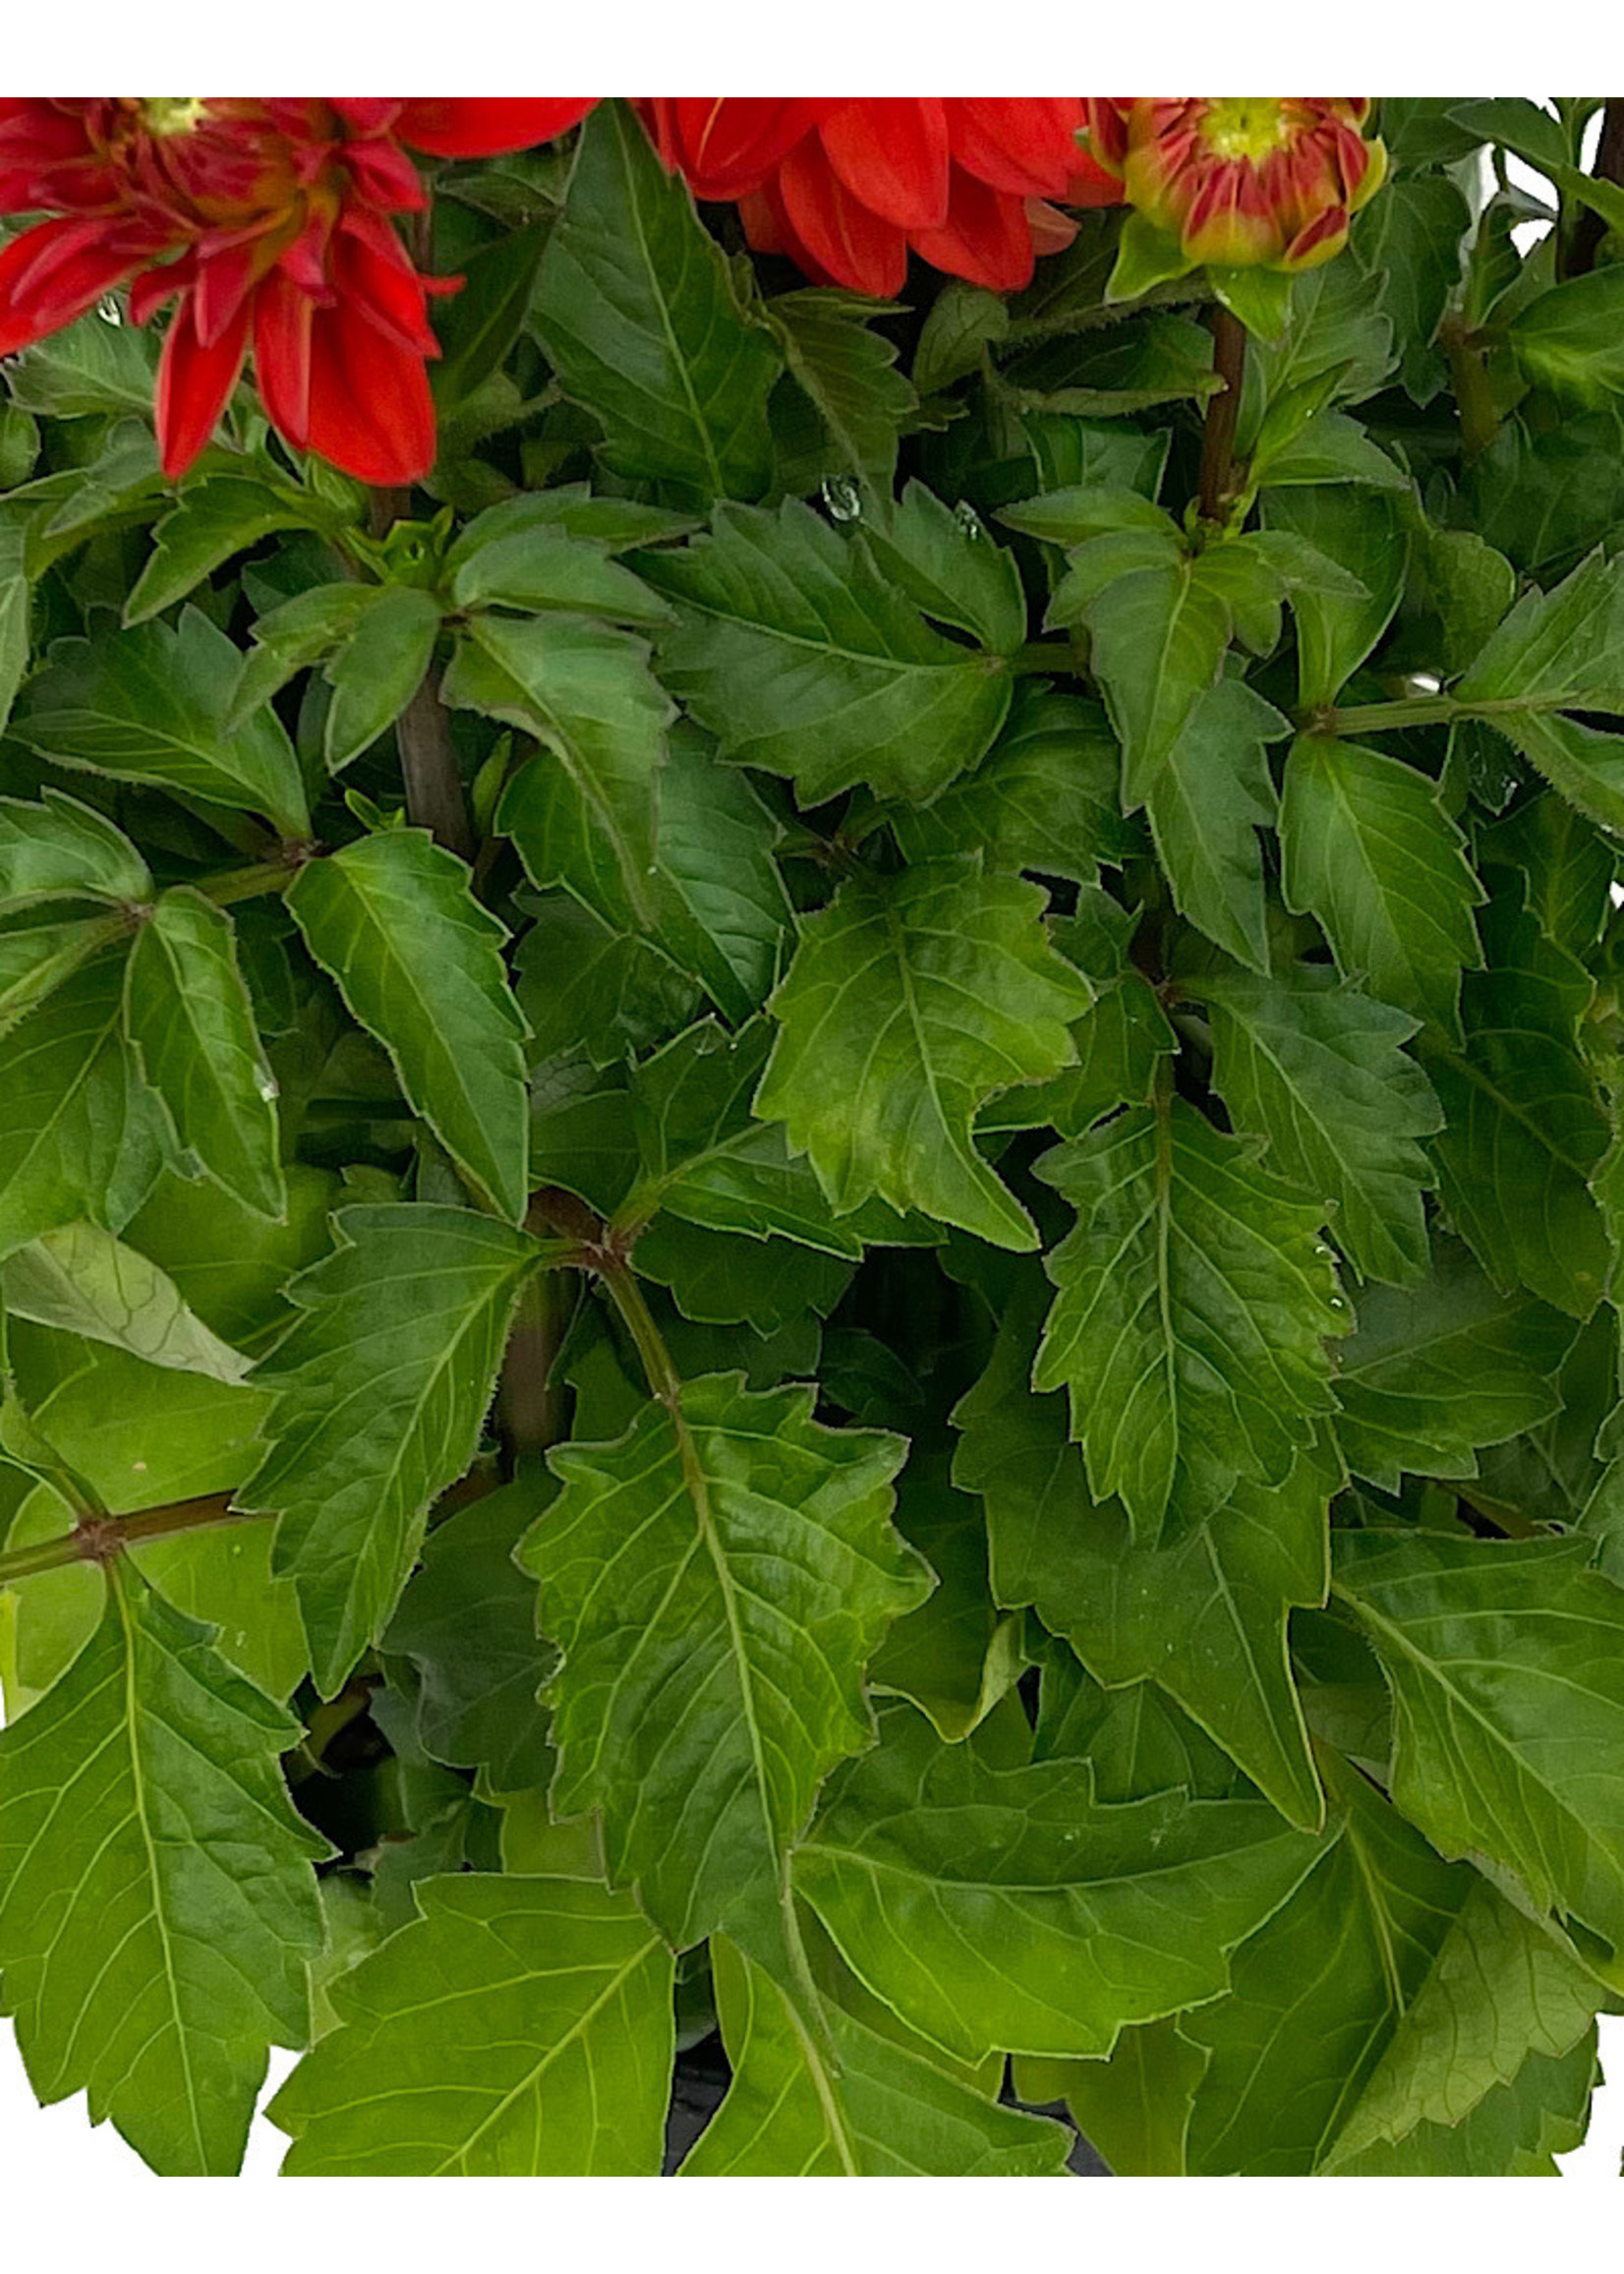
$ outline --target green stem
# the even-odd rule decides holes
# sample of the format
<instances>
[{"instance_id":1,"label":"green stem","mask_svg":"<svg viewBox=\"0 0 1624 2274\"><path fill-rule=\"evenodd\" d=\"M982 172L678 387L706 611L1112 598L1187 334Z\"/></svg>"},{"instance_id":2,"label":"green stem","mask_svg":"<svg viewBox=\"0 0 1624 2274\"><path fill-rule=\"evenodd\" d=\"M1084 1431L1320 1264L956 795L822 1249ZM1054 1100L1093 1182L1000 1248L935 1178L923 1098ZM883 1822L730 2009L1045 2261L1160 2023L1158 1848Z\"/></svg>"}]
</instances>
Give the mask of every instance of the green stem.
<instances>
[{"instance_id":1,"label":"green stem","mask_svg":"<svg viewBox=\"0 0 1624 2274\"><path fill-rule=\"evenodd\" d=\"M145 1541L224 1524L259 1520L258 1516L232 1507L230 1492L218 1492L115 1517L85 1517L68 1533L0 1554L0 1587L14 1580L80 1562L108 1564L127 1547Z\"/></svg>"},{"instance_id":2,"label":"green stem","mask_svg":"<svg viewBox=\"0 0 1624 2274\"><path fill-rule=\"evenodd\" d=\"M1410 727L1451 723L1467 709L1451 696L1441 695L1324 710L1303 718L1301 723L1308 729L1345 737Z\"/></svg>"},{"instance_id":3,"label":"green stem","mask_svg":"<svg viewBox=\"0 0 1624 2274\"><path fill-rule=\"evenodd\" d=\"M1499 430L1500 420L1483 355L1458 317L1446 317L1437 333L1448 362L1458 409L1463 459L1470 464L1491 443Z\"/></svg>"},{"instance_id":4,"label":"green stem","mask_svg":"<svg viewBox=\"0 0 1624 2274\"><path fill-rule=\"evenodd\" d=\"M1215 304L1208 319L1214 337L1214 371L1225 382L1208 400L1205 416L1200 476L1200 512L1204 521L1225 522L1233 505L1234 446L1245 373L1247 334L1244 323L1227 308Z\"/></svg>"},{"instance_id":5,"label":"green stem","mask_svg":"<svg viewBox=\"0 0 1624 2274\"><path fill-rule=\"evenodd\" d=\"M1075 652L1072 639L1068 635L1027 643L1006 659L1006 668L1015 675L1067 672L1075 669Z\"/></svg>"},{"instance_id":6,"label":"green stem","mask_svg":"<svg viewBox=\"0 0 1624 2274\"><path fill-rule=\"evenodd\" d=\"M254 898L280 892L288 887L314 852L314 846L300 846L283 858L259 863L197 882L194 889L217 906L223 907Z\"/></svg>"},{"instance_id":7,"label":"green stem","mask_svg":"<svg viewBox=\"0 0 1624 2274\"><path fill-rule=\"evenodd\" d=\"M1592 271L1607 228L1602 216L1587 205L1582 207L1569 226L1558 226L1557 280ZM1601 132L1594 171L1595 179L1624 183L1624 98L1606 98Z\"/></svg>"},{"instance_id":8,"label":"green stem","mask_svg":"<svg viewBox=\"0 0 1624 2274\"><path fill-rule=\"evenodd\" d=\"M637 1280L625 1262L611 1262L600 1268L599 1278L636 1347L653 1396L676 1414L682 1382Z\"/></svg>"}]
</instances>

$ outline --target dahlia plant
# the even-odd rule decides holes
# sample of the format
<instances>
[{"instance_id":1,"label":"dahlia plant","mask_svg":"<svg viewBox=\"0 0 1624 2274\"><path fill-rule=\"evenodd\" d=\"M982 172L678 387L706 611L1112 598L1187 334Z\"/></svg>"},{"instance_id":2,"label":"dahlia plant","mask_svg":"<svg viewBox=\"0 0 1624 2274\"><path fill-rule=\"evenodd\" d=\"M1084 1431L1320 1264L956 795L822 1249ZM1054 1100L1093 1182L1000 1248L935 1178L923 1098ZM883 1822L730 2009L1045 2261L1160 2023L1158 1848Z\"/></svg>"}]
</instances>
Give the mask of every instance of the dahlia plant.
<instances>
[{"instance_id":1,"label":"dahlia plant","mask_svg":"<svg viewBox=\"0 0 1624 2274\"><path fill-rule=\"evenodd\" d=\"M1562 100L993 98L84 99L0 101L0 2000L39 2099L78 2096L161 2174L236 2172L275 2046L290 2175L1538 2175L1585 2136L1601 2013L1624 2010L1624 1437L1620 1424L1624 895L1624 102Z\"/></svg>"}]
</instances>

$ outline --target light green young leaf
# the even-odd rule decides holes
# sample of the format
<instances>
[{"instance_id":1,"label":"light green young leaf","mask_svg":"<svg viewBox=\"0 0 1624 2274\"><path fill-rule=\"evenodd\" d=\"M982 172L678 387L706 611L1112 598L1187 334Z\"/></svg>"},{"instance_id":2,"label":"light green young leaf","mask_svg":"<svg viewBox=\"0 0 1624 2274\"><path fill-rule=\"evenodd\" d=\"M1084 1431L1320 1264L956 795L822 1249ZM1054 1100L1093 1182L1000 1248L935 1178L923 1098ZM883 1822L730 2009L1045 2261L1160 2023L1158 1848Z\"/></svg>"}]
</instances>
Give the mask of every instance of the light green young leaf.
<instances>
[{"instance_id":1,"label":"light green young leaf","mask_svg":"<svg viewBox=\"0 0 1624 2274\"><path fill-rule=\"evenodd\" d=\"M254 1009L240 970L231 917L191 887L177 886L161 894L139 931L127 969L126 1027L146 1079L165 1106L180 1144L233 1196L265 1216L280 1219L287 1208L286 1185L280 1161L276 1089L255 1022Z\"/></svg>"},{"instance_id":2,"label":"light green young leaf","mask_svg":"<svg viewBox=\"0 0 1624 2274\"><path fill-rule=\"evenodd\" d=\"M287 1294L302 1315L254 1376L258 1385L276 1392L265 1458L236 1498L241 1508L278 1514L276 1567L296 1578L321 1694L333 1696L360 1651L381 1634L418 1553L429 1504L472 1463L521 1286L541 1258L536 1244L499 1222L468 1210L422 1204L344 1209L334 1220L344 1245L294 1281Z\"/></svg>"},{"instance_id":3,"label":"light green young leaf","mask_svg":"<svg viewBox=\"0 0 1624 2274\"><path fill-rule=\"evenodd\" d=\"M1191 983L1211 1009L1216 1085L1235 1129L1265 1137L1271 1169L1336 1203L1329 1228L1357 1269L1366 1277L1407 1283L1424 1274L1428 1254L1422 1194L1430 1181L1429 1164L1415 1139L1436 1133L1443 1117L1423 1073L1401 1047L1416 1032L1417 1020L1336 980L1320 967L1297 963L1276 977L1228 974Z\"/></svg>"},{"instance_id":4,"label":"light green young leaf","mask_svg":"<svg viewBox=\"0 0 1624 2274\"><path fill-rule=\"evenodd\" d=\"M888 1623L924 1599L929 1574L888 1522L903 1441L875 1431L835 1431L812 1422L810 1387L750 1394L736 1372L687 1381L671 1404L653 1402L613 1444L568 1444L549 1457L565 1487L523 1544L520 1560L541 1580L540 1627L565 1654L551 1690L560 1767L550 1798L561 1817L600 1807L611 1882L631 1885L673 1945L684 1948L720 1926L771 1960L787 1902L785 1854L806 1824L820 1781L837 1761L872 1742L861 1672Z\"/></svg>"},{"instance_id":5,"label":"light green young leaf","mask_svg":"<svg viewBox=\"0 0 1624 2274\"><path fill-rule=\"evenodd\" d=\"M961 2059L978 2060L994 2049L1062 2056L1107 2054L1123 2025L1148 2020L1216 1995L1227 1985L1227 1954L1276 1909L1313 1858L1314 1844L1261 1801L1193 1802L1176 1791L1120 1806L1096 1802L1089 1763L1070 1758L995 1770L971 1744L942 1745L922 1717L899 1705L883 1715L880 1748L841 1773L795 1859L794 1880L858 1978L923 2035Z\"/></svg>"},{"instance_id":6,"label":"light green young leaf","mask_svg":"<svg viewBox=\"0 0 1624 2274\"><path fill-rule=\"evenodd\" d=\"M1130 1111L1043 1156L1037 1171L1076 1208L1078 1223L1045 1263L1057 1291L1032 1377L1036 1389L1071 1391L1073 1433L1082 1446L1095 1498L1120 1493L1138 1541L1153 1545L1164 1528L1198 1523L1222 1505L1241 1477L1278 1486L1313 1433L1313 1418L1331 1410L1327 1341L1351 1325L1320 1232L1324 1212L1259 1168L1254 1143L1223 1135L1184 1100L1177 1098Z\"/></svg>"},{"instance_id":7,"label":"light green young leaf","mask_svg":"<svg viewBox=\"0 0 1624 2274\"><path fill-rule=\"evenodd\" d=\"M1510 2082L1496 2085L1458 2125L1421 2124L1397 2143L1378 2142L1330 2168L1329 2177L1464 2178L1561 2177L1557 2159L1583 2144L1589 2126L1593 2091L1601 2079L1596 2055L1596 2034L1594 2026L1560 2059L1532 2053Z\"/></svg>"},{"instance_id":8,"label":"light green young leaf","mask_svg":"<svg viewBox=\"0 0 1624 2274\"><path fill-rule=\"evenodd\" d=\"M285 899L315 960L336 980L354 1017L387 1048L409 1102L450 1153L481 1202L517 1222L527 1205L524 1019L509 987L500 953L506 929L472 895L467 867L422 831L407 828L361 839L301 870Z\"/></svg>"},{"instance_id":9,"label":"light green young leaf","mask_svg":"<svg viewBox=\"0 0 1624 2274\"><path fill-rule=\"evenodd\" d=\"M1352 1471L1389 1492L1398 1490L1401 1473L1464 1480L1478 1475L1476 1452L1533 1428L1557 1410L1559 1399L1553 1378L1574 1338L1573 1320L1523 1294L1500 1295L1458 1243L1439 1241L1427 1277L1412 1288L1371 1288L1358 1301L1358 1330L1342 1348L1336 1380L1337 1439Z\"/></svg>"},{"instance_id":10,"label":"light green young leaf","mask_svg":"<svg viewBox=\"0 0 1624 2274\"><path fill-rule=\"evenodd\" d=\"M1527 379L1583 407L1602 403L1624 391L1624 351L1620 344L1621 320L1624 316L1624 278L1605 265L1556 283L1520 307L1506 327L1505 339Z\"/></svg>"},{"instance_id":11,"label":"light green young leaf","mask_svg":"<svg viewBox=\"0 0 1624 2274\"><path fill-rule=\"evenodd\" d=\"M154 1366L201 1373L229 1384L242 1381L251 1363L221 1340L193 1312L168 1275L140 1253L91 1223L76 1223L48 1232L10 1254L0 1266L0 1299L8 1314L118 1347Z\"/></svg>"},{"instance_id":12,"label":"light green young leaf","mask_svg":"<svg viewBox=\"0 0 1624 2274\"><path fill-rule=\"evenodd\" d=\"M791 1146L807 1153L835 1212L844 1215L875 1195L901 1210L913 1207L1003 1247L1025 1249L1037 1244L1031 1221L975 1148L971 1129L977 1108L999 1090L1056 1074L1074 1057L1064 1021L1085 1010L1091 990L1048 944L1039 887L1003 876L983 877L972 859L932 861L891 877L863 873L847 879L829 907L802 922L800 948L772 1004L782 1030L756 1102L759 1115L784 1121Z\"/></svg>"},{"instance_id":13,"label":"light green young leaf","mask_svg":"<svg viewBox=\"0 0 1624 2274\"><path fill-rule=\"evenodd\" d=\"M1231 1994L1180 2018L1179 2034L1208 2054L1189 2127L1188 2168L1193 2176L1308 2176L1333 2151L1341 2128L1422 1986L1476 1879L1468 1867L1447 1865L1363 1778L1327 1759L1327 1778L1336 1813L1312 1870L1233 1960Z\"/></svg>"},{"instance_id":14,"label":"light green young leaf","mask_svg":"<svg viewBox=\"0 0 1624 2274\"><path fill-rule=\"evenodd\" d=\"M1396 1697L1394 1798L1446 1856L1481 1852L1520 1876L1537 1905L1567 1912L1618 1947L1624 1946L1624 1778L1616 1769L1624 1742L1624 1592L1587 1568L1594 1545L1582 1538L1485 1541L1464 1536L1369 1529L1336 1536L1333 1590L1352 1609L1381 1660Z\"/></svg>"},{"instance_id":15,"label":"light green young leaf","mask_svg":"<svg viewBox=\"0 0 1624 2274\"><path fill-rule=\"evenodd\" d=\"M256 645L242 661L224 720L226 730L233 733L296 674L340 648L395 588L348 581L316 586L301 592L260 616L252 628Z\"/></svg>"},{"instance_id":16,"label":"light green young leaf","mask_svg":"<svg viewBox=\"0 0 1624 2274\"><path fill-rule=\"evenodd\" d=\"M1187 2170L1187 2137L1196 2089L1205 2067L1205 2055L1181 2035L1174 2018L1123 2029L1113 2053L1102 2060L1015 2063L1015 2088L1024 2100L1064 2099L1073 2122L1117 2177L1185 2177Z\"/></svg>"},{"instance_id":17,"label":"light green young leaf","mask_svg":"<svg viewBox=\"0 0 1624 2274\"><path fill-rule=\"evenodd\" d=\"M882 571L860 538L844 538L797 500L785 500L776 514L727 504L717 508L712 533L678 552L647 556L644 575L678 606L679 625L661 641L661 678L698 721L717 734L726 758L792 777L804 804L816 804L863 781L883 795L926 800L985 754L1002 725L1010 700L1011 679L1001 657L948 638L929 624L904 588Z\"/></svg>"},{"instance_id":18,"label":"light green young leaf","mask_svg":"<svg viewBox=\"0 0 1624 2274\"><path fill-rule=\"evenodd\" d=\"M45 667L29 680L8 729L15 738L56 763L166 787L218 806L264 815L286 838L309 838L310 812L298 761L282 724L267 707L233 729L226 726L242 659L235 643L195 607L186 608L175 629L155 620L93 641L68 640L55 644Z\"/></svg>"},{"instance_id":19,"label":"light green young leaf","mask_svg":"<svg viewBox=\"0 0 1624 2274\"><path fill-rule=\"evenodd\" d=\"M8 911L39 900L63 897L102 900L121 905L145 904L154 892L150 873L134 845L104 815L49 787L38 804L0 798L0 903Z\"/></svg>"},{"instance_id":20,"label":"light green young leaf","mask_svg":"<svg viewBox=\"0 0 1624 2274\"><path fill-rule=\"evenodd\" d=\"M673 1959L631 1899L587 1881L474 1873L419 1880L413 1890L421 1916L392 1935L330 1989L338 2023L306 2057L270 2104L271 2120L293 2136L284 2177L653 2177L660 2169L672 2051Z\"/></svg>"},{"instance_id":21,"label":"light green young leaf","mask_svg":"<svg viewBox=\"0 0 1624 2274\"><path fill-rule=\"evenodd\" d=\"M1456 1034L1461 968L1481 962L1473 910L1484 898L1467 860L1462 833L1441 806L1436 785L1401 761L1354 743L1304 734L1294 743L1287 765L1280 820L1284 898L1294 913L1311 913L1322 923L1344 977L1363 977L1375 996Z\"/></svg>"},{"instance_id":22,"label":"light green young leaf","mask_svg":"<svg viewBox=\"0 0 1624 2274\"><path fill-rule=\"evenodd\" d=\"M654 910L650 880L656 865L658 788L672 707L648 671L647 646L626 632L571 615L483 616L473 620L446 674L444 700L501 719L543 741L544 749L511 778L496 812L496 828L513 838L532 881L542 888L564 882L608 923L623 929L648 928Z\"/></svg>"},{"instance_id":23,"label":"light green young leaf","mask_svg":"<svg viewBox=\"0 0 1624 2274\"><path fill-rule=\"evenodd\" d=\"M145 2160L164 2176L225 2176L237 2171L271 2042L299 2046L309 2034L308 1962L321 1947L320 1912L310 1865L326 1851L290 1806L276 1757L298 1738L297 1724L221 1662L203 1629L168 1606L127 1566L110 1568L104 1620L66 1677L0 1737L0 1947L5 1998L36 2094L47 2103L86 2089L93 2122L108 2116Z\"/></svg>"},{"instance_id":24,"label":"light green young leaf","mask_svg":"<svg viewBox=\"0 0 1624 2274\"><path fill-rule=\"evenodd\" d=\"M550 514L531 511L549 499L522 495L483 513L469 526L446 560L448 589L460 610L499 607L531 612L558 611L654 628L670 621L671 610L635 575L609 557L602 545L570 533Z\"/></svg>"},{"instance_id":25,"label":"light green young leaf","mask_svg":"<svg viewBox=\"0 0 1624 2274\"><path fill-rule=\"evenodd\" d=\"M768 329L740 300L737 278L723 249L700 223L685 184L666 172L636 117L622 102L600 102L583 129L564 209L547 245L531 319L566 395L584 405L604 427L603 458L617 474L667 485L683 502L760 496L772 475L766 404L783 363Z\"/></svg>"},{"instance_id":26,"label":"light green young leaf","mask_svg":"<svg viewBox=\"0 0 1624 2274\"><path fill-rule=\"evenodd\" d=\"M1602 1989L1555 1933L1528 1918L1483 1880L1472 1884L1418 1992L1402 2012L1378 2063L1339 2129L1325 2168L1336 2170L1372 2149L1404 2141L1420 2128L1458 2127L1497 2089L1516 2081L1530 2056L1560 2059L1589 2034Z\"/></svg>"},{"instance_id":27,"label":"light green young leaf","mask_svg":"<svg viewBox=\"0 0 1624 2274\"><path fill-rule=\"evenodd\" d=\"M834 2053L812 2034L768 1973L720 1936L711 1947L720 2021L732 2072L726 2098L682 2165L682 2176L780 2178L841 2177L914 2178L1048 2176L1064 2171L1068 2138L1063 2129L986 2099L922 2052L881 2034L839 2007L824 2007Z\"/></svg>"}]
</instances>

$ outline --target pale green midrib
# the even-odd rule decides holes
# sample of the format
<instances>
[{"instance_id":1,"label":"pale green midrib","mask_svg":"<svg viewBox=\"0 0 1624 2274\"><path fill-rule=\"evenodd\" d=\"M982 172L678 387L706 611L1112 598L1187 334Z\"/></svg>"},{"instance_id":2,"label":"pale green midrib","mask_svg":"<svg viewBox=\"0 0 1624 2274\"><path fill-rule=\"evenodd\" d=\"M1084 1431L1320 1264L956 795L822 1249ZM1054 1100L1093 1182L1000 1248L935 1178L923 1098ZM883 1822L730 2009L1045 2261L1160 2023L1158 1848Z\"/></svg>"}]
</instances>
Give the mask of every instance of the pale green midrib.
<instances>
[{"instance_id":1,"label":"pale green midrib","mask_svg":"<svg viewBox=\"0 0 1624 2274\"><path fill-rule=\"evenodd\" d=\"M208 2156L203 2128L198 2084L193 2071L188 2024L182 2012L169 1925L164 1912L156 1851L147 1813L145 1780L138 1736L140 1704L136 1689L136 1632L122 1578L116 1564L108 1566L108 1590L117 1607L125 1648L124 1695L129 1740L134 1817L140 1826L151 1889L151 1915L158 1934L163 1961L163 1973L200 2172L208 2171Z\"/></svg>"}]
</instances>

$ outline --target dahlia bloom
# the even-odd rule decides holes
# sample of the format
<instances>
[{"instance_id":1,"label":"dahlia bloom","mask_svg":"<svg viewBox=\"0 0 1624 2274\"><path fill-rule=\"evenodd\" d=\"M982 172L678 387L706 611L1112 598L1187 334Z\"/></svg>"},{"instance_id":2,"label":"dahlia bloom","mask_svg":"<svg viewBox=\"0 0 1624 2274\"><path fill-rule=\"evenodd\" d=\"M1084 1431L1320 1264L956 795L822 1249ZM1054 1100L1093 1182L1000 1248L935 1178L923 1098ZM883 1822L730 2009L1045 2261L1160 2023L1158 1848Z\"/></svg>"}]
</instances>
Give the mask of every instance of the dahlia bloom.
<instances>
[{"instance_id":1,"label":"dahlia bloom","mask_svg":"<svg viewBox=\"0 0 1624 2274\"><path fill-rule=\"evenodd\" d=\"M423 209L428 198L407 147L435 156L481 156L523 147L565 130L591 106L585 99L204 98L0 99L0 212L44 214L0 252L0 355L16 352L82 316L112 288L127 284L138 323L170 299L177 303L160 357L155 407L163 469L174 478L203 449L253 345L258 386L270 422L285 438L372 484L404 485L427 473L435 456L434 411L424 360L437 353L426 300L455 283L419 274L394 229L392 215Z\"/></svg>"},{"instance_id":2,"label":"dahlia bloom","mask_svg":"<svg viewBox=\"0 0 1624 2274\"><path fill-rule=\"evenodd\" d=\"M995 290L1015 290L1029 281L1036 252L1066 242L1071 230L1046 200L1091 204L1120 203L1121 185L1082 151L1075 139L1084 117L1080 98L655 98L643 105L663 159L705 201L738 203L748 241L759 250L785 253L813 279L887 298L901 288L910 250L943 270Z\"/></svg>"},{"instance_id":3,"label":"dahlia bloom","mask_svg":"<svg viewBox=\"0 0 1624 2274\"><path fill-rule=\"evenodd\" d=\"M1384 145L1363 138L1370 98L1095 98L1088 104L1087 145L1097 164L1121 182L1125 199L1155 230L1176 243L1186 264L1234 268L1262 266L1291 273L1330 261L1346 242L1352 217L1374 194L1385 176Z\"/></svg>"}]
</instances>

